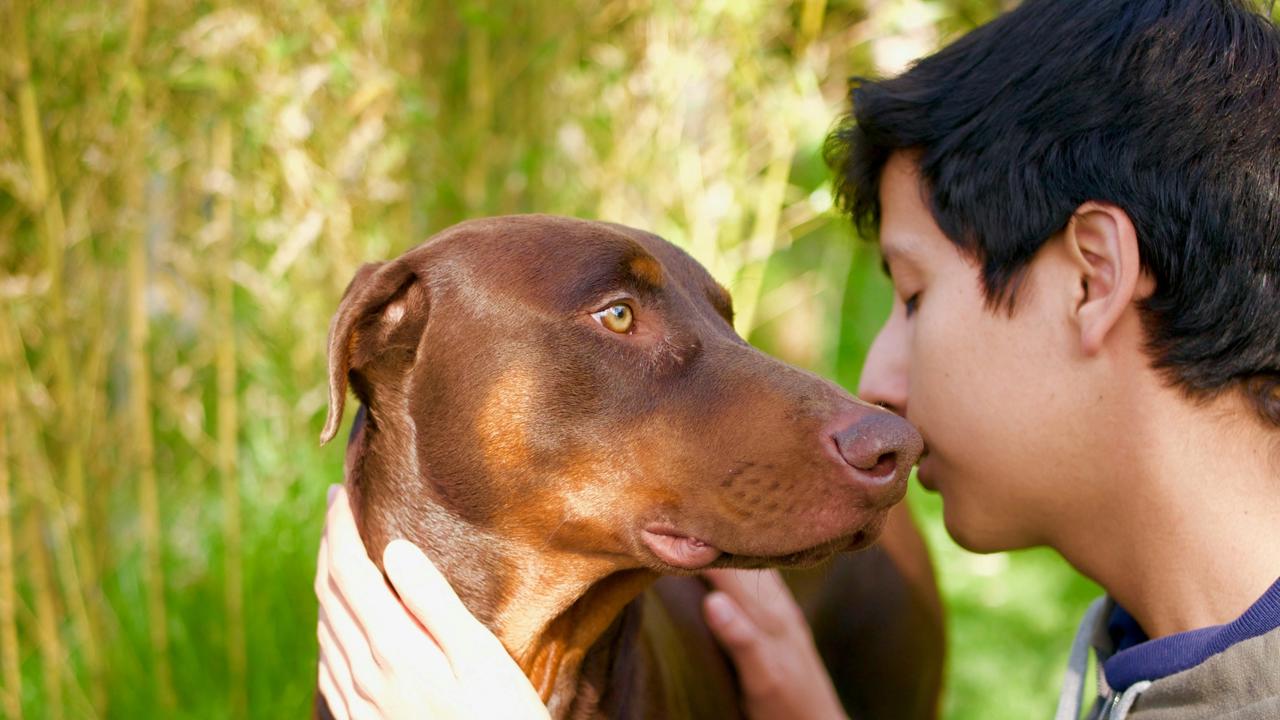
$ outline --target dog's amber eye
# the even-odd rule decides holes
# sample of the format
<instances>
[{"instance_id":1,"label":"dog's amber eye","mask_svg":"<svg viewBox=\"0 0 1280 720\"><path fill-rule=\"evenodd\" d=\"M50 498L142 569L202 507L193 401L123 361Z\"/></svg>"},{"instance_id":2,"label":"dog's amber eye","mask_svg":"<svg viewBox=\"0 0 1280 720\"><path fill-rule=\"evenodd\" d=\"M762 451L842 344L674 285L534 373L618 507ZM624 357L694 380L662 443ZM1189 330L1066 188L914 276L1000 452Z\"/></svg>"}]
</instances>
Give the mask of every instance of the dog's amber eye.
<instances>
[{"instance_id":1,"label":"dog's amber eye","mask_svg":"<svg viewBox=\"0 0 1280 720\"><path fill-rule=\"evenodd\" d=\"M606 328L615 333L625 334L631 329L634 319L631 307L623 303L617 303L603 310L593 314Z\"/></svg>"}]
</instances>

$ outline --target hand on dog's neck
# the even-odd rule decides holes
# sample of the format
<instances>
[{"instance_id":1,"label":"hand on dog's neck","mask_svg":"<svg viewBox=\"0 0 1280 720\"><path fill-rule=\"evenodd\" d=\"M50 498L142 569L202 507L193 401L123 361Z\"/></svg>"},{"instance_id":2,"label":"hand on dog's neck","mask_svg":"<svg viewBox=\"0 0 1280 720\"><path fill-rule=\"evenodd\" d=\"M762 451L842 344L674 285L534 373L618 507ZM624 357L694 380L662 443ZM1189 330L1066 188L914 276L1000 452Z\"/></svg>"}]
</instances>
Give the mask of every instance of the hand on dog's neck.
<instances>
[{"instance_id":1,"label":"hand on dog's neck","mask_svg":"<svg viewBox=\"0 0 1280 720\"><path fill-rule=\"evenodd\" d=\"M366 433L358 417L347 452L346 479L359 530L371 557L380 565L381 549L394 538L406 538L422 548L450 582L468 609L496 635L526 673L555 718L565 716L573 705L585 655L631 601L658 577L646 569L618 569L615 562L543 548L528 547L468 522L434 501L427 487L408 492L402 485L410 481L390 466L401 453L378 452L377 445L397 446L393 430L383 427L376 434ZM423 483L426 472L419 472L414 482Z\"/></svg>"},{"instance_id":2,"label":"hand on dog's neck","mask_svg":"<svg viewBox=\"0 0 1280 720\"><path fill-rule=\"evenodd\" d=\"M507 547L496 552L501 543L450 517L437 506L438 515L425 517L416 527L400 527L400 534L423 548L451 583L468 609L496 635L515 659L555 717L563 717L573 704L585 655L631 601L658 577L644 569L613 571L585 564L575 567L573 559L540 553L528 548ZM457 537L472 537L474 542L456 543ZM368 546L384 547L391 537ZM438 533L441 527L451 528L447 533ZM364 535L367 545L374 538Z\"/></svg>"}]
</instances>

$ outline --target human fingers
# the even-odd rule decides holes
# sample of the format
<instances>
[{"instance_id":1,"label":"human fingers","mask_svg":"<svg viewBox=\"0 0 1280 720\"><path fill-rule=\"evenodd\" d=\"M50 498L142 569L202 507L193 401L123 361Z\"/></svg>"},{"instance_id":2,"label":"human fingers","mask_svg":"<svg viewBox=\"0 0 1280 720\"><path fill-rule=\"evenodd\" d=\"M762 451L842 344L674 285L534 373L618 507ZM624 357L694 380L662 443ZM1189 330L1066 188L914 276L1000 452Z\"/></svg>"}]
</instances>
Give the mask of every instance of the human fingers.
<instances>
[{"instance_id":1,"label":"human fingers","mask_svg":"<svg viewBox=\"0 0 1280 720\"><path fill-rule=\"evenodd\" d=\"M703 612L708 626L712 633L730 655L745 685L753 687L763 684L771 677L771 663L767 652L769 636L753 620L732 596L722 590L710 592L703 600Z\"/></svg>"},{"instance_id":2,"label":"human fingers","mask_svg":"<svg viewBox=\"0 0 1280 720\"><path fill-rule=\"evenodd\" d=\"M333 720L349 720L350 716L343 697L327 661L322 652L318 664L318 689Z\"/></svg>"},{"instance_id":3,"label":"human fingers","mask_svg":"<svg viewBox=\"0 0 1280 720\"><path fill-rule=\"evenodd\" d=\"M342 652L333 646L332 635L325 620L324 604L328 595L329 576L327 569L327 547L323 537L317 555L317 570L313 588L318 602L316 627L318 648L317 675L317 685L331 716L336 720L349 720L350 716L345 696L338 683L331 665L332 659L340 656ZM331 506L338 485L330 485L327 495L327 503Z\"/></svg>"},{"instance_id":4,"label":"human fingers","mask_svg":"<svg viewBox=\"0 0 1280 720\"><path fill-rule=\"evenodd\" d=\"M798 622L777 620L780 631L771 632L763 628L736 598L743 597L753 603L760 604L752 593L732 595L727 591L718 589L704 597L703 610L709 629L731 657L740 677L748 717L754 720L845 717L828 675L797 605ZM717 585L730 587L736 592L743 590L742 585L733 585L743 578L736 578ZM769 593L787 589L784 585L776 586L765 580ZM791 609L775 610L779 616L790 616ZM794 603L787 590L786 602Z\"/></svg>"},{"instance_id":5,"label":"human fingers","mask_svg":"<svg viewBox=\"0 0 1280 720\"><path fill-rule=\"evenodd\" d=\"M402 539L389 544L384 553L384 564L389 578L409 612L431 633L452 670L460 691L459 700L469 708L471 717L547 718L546 707L528 679L497 638L471 614L433 563L415 546Z\"/></svg>"},{"instance_id":6,"label":"human fingers","mask_svg":"<svg viewBox=\"0 0 1280 720\"><path fill-rule=\"evenodd\" d=\"M330 505L317 562L316 593L320 602L317 629L322 665L321 676L327 698L352 720L371 718L389 720L428 717L446 720L479 717L464 704L458 682L441 649L396 597L381 573L368 557L355 526L346 492L336 488L330 495Z\"/></svg>"},{"instance_id":7,"label":"human fingers","mask_svg":"<svg viewBox=\"0 0 1280 720\"><path fill-rule=\"evenodd\" d=\"M357 716L353 711L353 705L360 706L367 704L357 693L354 688L350 671L341 649L335 646L331 631L324 625L318 623L317 634L319 645L319 655L318 659L320 686L330 710L335 718L341 720L354 720Z\"/></svg>"},{"instance_id":8,"label":"human fingers","mask_svg":"<svg viewBox=\"0 0 1280 720\"><path fill-rule=\"evenodd\" d=\"M388 669L391 675L401 677L411 682L425 679L430 687L440 689L453 686L456 681L453 668L445 652L439 645L437 641L404 603L403 599L397 597L395 612L400 616L396 625L411 628L402 639L406 645L412 645L412 656ZM452 714L444 713L439 717L452 717ZM392 588L388 587L387 592L392 593Z\"/></svg>"},{"instance_id":9,"label":"human fingers","mask_svg":"<svg viewBox=\"0 0 1280 720\"><path fill-rule=\"evenodd\" d=\"M397 539L388 544L384 552L384 567L402 602L435 640L457 673L462 671L458 664L511 661L509 655L493 634L470 613L447 580L418 547L405 540Z\"/></svg>"},{"instance_id":10,"label":"human fingers","mask_svg":"<svg viewBox=\"0 0 1280 720\"><path fill-rule=\"evenodd\" d=\"M382 573L370 559L355 524L348 497L344 489L339 488L335 493L327 514L325 533L322 544L328 551L326 559L329 576L329 592L343 606L329 608L340 642L362 642L373 662L386 671L420 659L413 656L422 649L421 644L413 644L410 639L422 633L410 621L396 597L387 586ZM357 672L369 669L362 665L363 653L350 658Z\"/></svg>"},{"instance_id":11,"label":"human fingers","mask_svg":"<svg viewBox=\"0 0 1280 720\"><path fill-rule=\"evenodd\" d=\"M703 573L713 587L733 599L736 608L743 612L752 624L761 630L773 635L798 631L807 631L803 613L777 570L720 570L708 570Z\"/></svg>"},{"instance_id":12,"label":"human fingers","mask_svg":"<svg viewBox=\"0 0 1280 720\"><path fill-rule=\"evenodd\" d=\"M333 555L328 531L322 539L317 571L318 623L318 638L321 643L321 653L330 659L340 690L351 692L347 697L350 714L357 717L363 703L373 704L381 696L384 688L383 663L376 658L365 630L352 615L352 608L343 597L333 570Z\"/></svg>"},{"instance_id":13,"label":"human fingers","mask_svg":"<svg viewBox=\"0 0 1280 720\"><path fill-rule=\"evenodd\" d=\"M349 663L344 649L339 647L329 623L322 616L317 623L317 637L319 648L319 663L321 667L322 678L327 678L330 687L326 692L326 701L343 716L351 720L357 720L371 716L372 707L369 699L361 696L356 687Z\"/></svg>"}]
</instances>

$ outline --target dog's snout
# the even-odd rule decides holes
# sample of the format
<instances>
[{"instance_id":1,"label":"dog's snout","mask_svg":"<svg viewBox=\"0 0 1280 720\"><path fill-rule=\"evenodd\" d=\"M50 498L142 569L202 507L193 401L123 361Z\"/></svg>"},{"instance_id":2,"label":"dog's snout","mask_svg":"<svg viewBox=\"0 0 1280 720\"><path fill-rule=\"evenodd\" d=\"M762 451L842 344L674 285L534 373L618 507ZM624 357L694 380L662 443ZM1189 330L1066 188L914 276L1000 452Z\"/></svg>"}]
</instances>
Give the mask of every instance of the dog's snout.
<instances>
[{"instance_id":1,"label":"dog's snout","mask_svg":"<svg viewBox=\"0 0 1280 720\"><path fill-rule=\"evenodd\" d=\"M840 456L854 469L856 475L868 485L890 484L901 477L905 478L905 470L915 464L923 448L923 441L919 433L910 423L898 416L887 412L872 412L862 417L850 425L834 433L833 438Z\"/></svg>"}]
</instances>

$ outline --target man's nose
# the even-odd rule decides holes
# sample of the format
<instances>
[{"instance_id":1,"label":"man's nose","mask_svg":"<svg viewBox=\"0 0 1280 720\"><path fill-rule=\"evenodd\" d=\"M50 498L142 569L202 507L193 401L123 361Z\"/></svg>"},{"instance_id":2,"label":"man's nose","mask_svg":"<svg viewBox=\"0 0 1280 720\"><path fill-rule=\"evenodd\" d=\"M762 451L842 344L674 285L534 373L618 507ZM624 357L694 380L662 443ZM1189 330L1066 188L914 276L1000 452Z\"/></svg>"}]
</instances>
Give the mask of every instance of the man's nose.
<instances>
[{"instance_id":1,"label":"man's nose","mask_svg":"<svg viewBox=\"0 0 1280 720\"><path fill-rule=\"evenodd\" d=\"M870 349L859 381L858 396L866 402L883 407L901 416L905 416L907 411L909 379L908 351L906 334L891 320L877 335Z\"/></svg>"}]
</instances>

